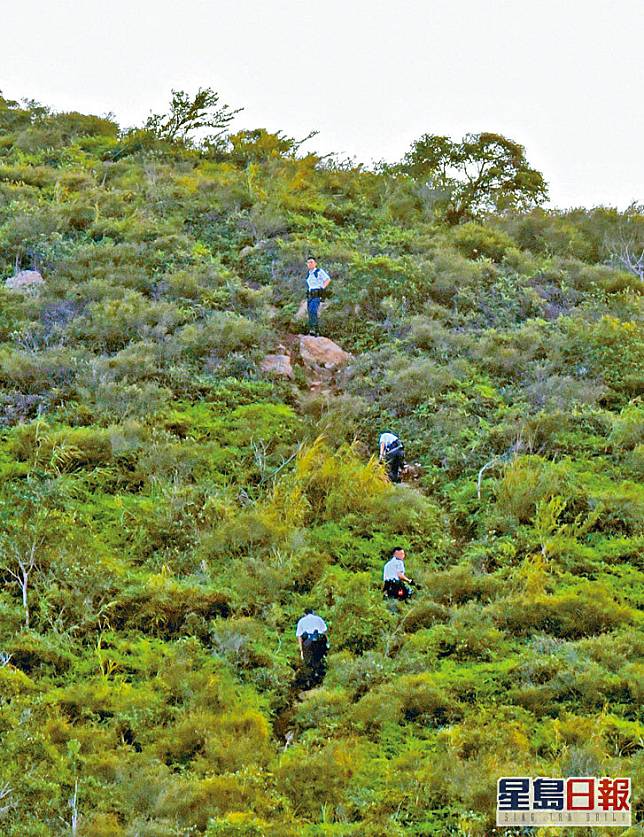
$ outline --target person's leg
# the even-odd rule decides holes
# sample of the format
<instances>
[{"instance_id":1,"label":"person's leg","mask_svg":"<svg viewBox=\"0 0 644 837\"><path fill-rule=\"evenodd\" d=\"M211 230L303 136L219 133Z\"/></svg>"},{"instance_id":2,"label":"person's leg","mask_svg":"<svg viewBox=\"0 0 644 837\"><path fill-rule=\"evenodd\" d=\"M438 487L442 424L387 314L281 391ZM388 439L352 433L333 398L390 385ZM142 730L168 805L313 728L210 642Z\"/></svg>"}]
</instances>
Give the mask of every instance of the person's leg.
<instances>
[{"instance_id":1,"label":"person's leg","mask_svg":"<svg viewBox=\"0 0 644 837\"><path fill-rule=\"evenodd\" d=\"M320 666L319 661L311 664L311 674L309 682L309 689L315 688L322 682L323 676L320 670Z\"/></svg>"},{"instance_id":2,"label":"person's leg","mask_svg":"<svg viewBox=\"0 0 644 837\"><path fill-rule=\"evenodd\" d=\"M315 297L313 301L314 303L314 320L313 333L315 336L319 336L319 311L322 299L319 297Z\"/></svg>"},{"instance_id":3,"label":"person's leg","mask_svg":"<svg viewBox=\"0 0 644 837\"><path fill-rule=\"evenodd\" d=\"M308 299L307 305L309 320L309 333L317 335L319 331L319 324L318 313L321 301L319 297L312 297Z\"/></svg>"},{"instance_id":4,"label":"person's leg","mask_svg":"<svg viewBox=\"0 0 644 837\"><path fill-rule=\"evenodd\" d=\"M315 643L311 642L308 648L304 652L304 663L307 674L306 681L306 690L311 689L315 687L319 681L318 668L318 664L315 652Z\"/></svg>"},{"instance_id":5,"label":"person's leg","mask_svg":"<svg viewBox=\"0 0 644 837\"><path fill-rule=\"evenodd\" d=\"M326 652L324 652L319 662L319 682L321 683L324 679L326 674L327 668Z\"/></svg>"},{"instance_id":6,"label":"person's leg","mask_svg":"<svg viewBox=\"0 0 644 837\"><path fill-rule=\"evenodd\" d=\"M326 643L324 640L320 640L315 643L314 656L312 663L312 669L313 673L312 682L313 686L319 685L324 679L326 672Z\"/></svg>"},{"instance_id":7,"label":"person's leg","mask_svg":"<svg viewBox=\"0 0 644 837\"><path fill-rule=\"evenodd\" d=\"M395 454L391 453L387 453L385 457L385 465L386 463L388 477L391 482L396 482L397 473L395 467Z\"/></svg>"},{"instance_id":8,"label":"person's leg","mask_svg":"<svg viewBox=\"0 0 644 837\"><path fill-rule=\"evenodd\" d=\"M393 454L391 465L392 481L396 483L400 483L400 471L404 465L404 454L400 451L398 451Z\"/></svg>"},{"instance_id":9,"label":"person's leg","mask_svg":"<svg viewBox=\"0 0 644 837\"><path fill-rule=\"evenodd\" d=\"M314 316L313 305L314 300L311 296L307 300L308 323L308 327L309 335L313 330L313 325L315 314Z\"/></svg>"},{"instance_id":10,"label":"person's leg","mask_svg":"<svg viewBox=\"0 0 644 837\"><path fill-rule=\"evenodd\" d=\"M303 657L301 669L302 674L301 679L301 688L305 691L313 687L313 682L315 678L315 665L314 656L312 652L312 648L313 644L310 639L304 640L303 649Z\"/></svg>"}]
</instances>

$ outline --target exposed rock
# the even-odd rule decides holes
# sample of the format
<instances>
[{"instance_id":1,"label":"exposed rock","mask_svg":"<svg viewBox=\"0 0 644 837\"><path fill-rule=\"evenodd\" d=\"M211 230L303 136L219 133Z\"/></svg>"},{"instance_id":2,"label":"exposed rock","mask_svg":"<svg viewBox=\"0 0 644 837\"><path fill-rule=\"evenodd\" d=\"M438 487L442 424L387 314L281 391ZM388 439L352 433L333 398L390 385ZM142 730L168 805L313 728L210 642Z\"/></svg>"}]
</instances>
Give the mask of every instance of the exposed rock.
<instances>
[{"instance_id":1,"label":"exposed rock","mask_svg":"<svg viewBox=\"0 0 644 837\"><path fill-rule=\"evenodd\" d=\"M264 357L260 364L260 368L264 372L291 379L293 378L293 371L289 354L269 354Z\"/></svg>"},{"instance_id":2,"label":"exposed rock","mask_svg":"<svg viewBox=\"0 0 644 837\"><path fill-rule=\"evenodd\" d=\"M240 258L245 258L250 255L258 251L264 250L272 244L271 239L261 239L253 245L248 245L242 248L239 253Z\"/></svg>"},{"instance_id":3,"label":"exposed rock","mask_svg":"<svg viewBox=\"0 0 644 837\"><path fill-rule=\"evenodd\" d=\"M400 472L401 480L405 482L414 482L420 479L424 471L422 464L415 461L415 463L407 463Z\"/></svg>"},{"instance_id":4,"label":"exposed rock","mask_svg":"<svg viewBox=\"0 0 644 837\"><path fill-rule=\"evenodd\" d=\"M300 338L300 352L304 365L310 368L323 368L329 370L334 370L348 362L352 356L328 338L301 335Z\"/></svg>"},{"instance_id":5,"label":"exposed rock","mask_svg":"<svg viewBox=\"0 0 644 837\"><path fill-rule=\"evenodd\" d=\"M23 270L5 280L5 288L24 293L35 293L46 283L39 271L31 270Z\"/></svg>"}]
</instances>

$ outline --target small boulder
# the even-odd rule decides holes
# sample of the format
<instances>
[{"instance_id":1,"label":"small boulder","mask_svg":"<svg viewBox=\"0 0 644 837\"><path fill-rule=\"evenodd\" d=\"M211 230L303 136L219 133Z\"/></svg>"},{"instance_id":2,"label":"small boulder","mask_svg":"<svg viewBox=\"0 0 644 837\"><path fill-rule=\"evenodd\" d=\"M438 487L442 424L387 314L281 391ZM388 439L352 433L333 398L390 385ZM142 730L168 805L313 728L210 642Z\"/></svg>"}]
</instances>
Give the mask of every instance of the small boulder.
<instances>
[{"instance_id":1,"label":"small boulder","mask_svg":"<svg viewBox=\"0 0 644 837\"><path fill-rule=\"evenodd\" d=\"M46 283L39 271L31 270L23 270L5 280L5 287L9 290L17 291L23 293L35 293Z\"/></svg>"},{"instance_id":2,"label":"small boulder","mask_svg":"<svg viewBox=\"0 0 644 837\"><path fill-rule=\"evenodd\" d=\"M264 357L259 366L263 372L273 374L277 376L293 379L293 371L289 354L269 354Z\"/></svg>"},{"instance_id":3,"label":"small boulder","mask_svg":"<svg viewBox=\"0 0 644 837\"><path fill-rule=\"evenodd\" d=\"M424 472L423 466L419 462L407 463L400 472L401 479L406 482L411 482L418 481Z\"/></svg>"},{"instance_id":4,"label":"small boulder","mask_svg":"<svg viewBox=\"0 0 644 837\"><path fill-rule=\"evenodd\" d=\"M345 352L342 348L328 338L301 335L300 338L300 352L304 365L313 368L317 368L321 367L329 370L335 370L349 361L351 357L350 353Z\"/></svg>"}]
</instances>

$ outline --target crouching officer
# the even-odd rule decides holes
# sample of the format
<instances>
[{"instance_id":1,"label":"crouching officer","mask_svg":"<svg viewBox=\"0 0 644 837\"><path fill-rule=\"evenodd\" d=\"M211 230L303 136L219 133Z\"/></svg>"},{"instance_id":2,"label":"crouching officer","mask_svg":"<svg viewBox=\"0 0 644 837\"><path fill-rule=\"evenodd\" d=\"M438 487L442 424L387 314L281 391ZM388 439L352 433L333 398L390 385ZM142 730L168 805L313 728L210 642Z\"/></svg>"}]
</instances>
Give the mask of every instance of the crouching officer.
<instances>
[{"instance_id":1,"label":"crouching officer","mask_svg":"<svg viewBox=\"0 0 644 837\"><path fill-rule=\"evenodd\" d=\"M405 568L404 564L405 552L402 547L395 547L392 551L392 555L389 561L385 564L383 574L383 591L386 597L398 600L406 600L411 596L413 591L406 585L414 583L405 573Z\"/></svg>"},{"instance_id":2,"label":"crouching officer","mask_svg":"<svg viewBox=\"0 0 644 837\"><path fill-rule=\"evenodd\" d=\"M328 649L327 626L323 619L312 610L308 609L305 614L297 623L296 634L300 650L300 654L303 664L302 674L299 685L305 689L313 688L323 681L326 671L326 657Z\"/></svg>"},{"instance_id":3,"label":"crouching officer","mask_svg":"<svg viewBox=\"0 0 644 837\"><path fill-rule=\"evenodd\" d=\"M393 483L400 483L400 471L405 466L404 449L403 444L399 437L388 431L384 431L379 438L379 460L385 463L387 467L389 478Z\"/></svg>"}]
</instances>

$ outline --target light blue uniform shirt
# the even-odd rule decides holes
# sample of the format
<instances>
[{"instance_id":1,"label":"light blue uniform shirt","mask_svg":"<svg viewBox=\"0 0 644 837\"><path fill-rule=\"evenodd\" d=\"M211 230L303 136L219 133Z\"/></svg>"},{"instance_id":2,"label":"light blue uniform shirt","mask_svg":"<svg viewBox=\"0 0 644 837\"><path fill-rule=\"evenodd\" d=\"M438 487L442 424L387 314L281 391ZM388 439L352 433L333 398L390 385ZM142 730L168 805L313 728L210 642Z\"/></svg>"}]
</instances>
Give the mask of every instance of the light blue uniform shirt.
<instances>
[{"instance_id":1,"label":"light blue uniform shirt","mask_svg":"<svg viewBox=\"0 0 644 837\"><path fill-rule=\"evenodd\" d=\"M386 448L393 443L400 440L397 436L390 432L385 432L380 435L379 440L379 447L384 444L385 448Z\"/></svg>"},{"instance_id":2,"label":"light blue uniform shirt","mask_svg":"<svg viewBox=\"0 0 644 837\"><path fill-rule=\"evenodd\" d=\"M313 290L322 289L326 281L330 279L329 275L321 268L317 268L316 271L309 271L306 279L308 290ZM317 270L317 277L315 274Z\"/></svg>"},{"instance_id":3,"label":"light blue uniform shirt","mask_svg":"<svg viewBox=\"0 0 644 837\"><path fill-rule=\"evenodd\" d=\"M403 561L394 557L393 557L384 565L383 576L383 580L386 581L399 579L399 573L405 574L405 567Z\"/></svg>"},{"instance_id":4,"label":"light blue uniform shirt","mask_svg":"<svg viewBox=\"0 0 644 837\"><path fill-rule=\"evenodd\" d=\"M304 633L312 633L316 630L320 633L326 633L327 629L327 625L322 618L315 614L307 614L298 621L296 632L296 637L300 637Z\"/></svg>"}]
</instances>

